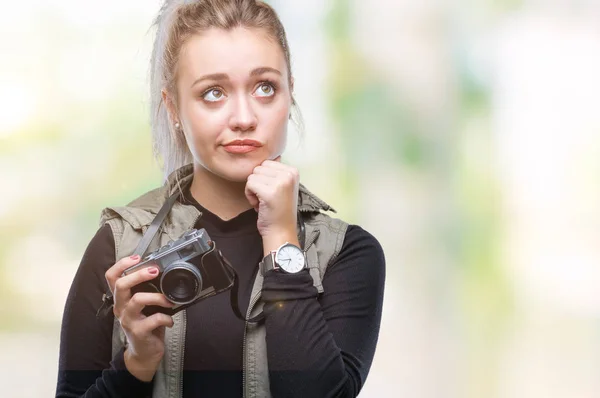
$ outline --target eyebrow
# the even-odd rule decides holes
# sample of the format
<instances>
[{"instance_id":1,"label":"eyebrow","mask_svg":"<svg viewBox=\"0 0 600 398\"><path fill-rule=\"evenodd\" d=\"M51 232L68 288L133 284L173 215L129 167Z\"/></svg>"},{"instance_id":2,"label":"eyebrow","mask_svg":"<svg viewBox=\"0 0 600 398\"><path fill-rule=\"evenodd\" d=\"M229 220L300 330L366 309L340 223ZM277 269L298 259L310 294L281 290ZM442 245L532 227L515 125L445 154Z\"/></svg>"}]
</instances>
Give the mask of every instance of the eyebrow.
<instances>
[{"instance_id":1,"label":"eyebrow","mask_svg":"<svg viewBox=\"0 0 600 398\"><path fill-rule=\"evenodd\" d=\"M192 88L198 83L205 80L214 80L212 81L226 80L228 79L228 75L224 73L214 73L216 74L211 74L203 76L195 80L191 86ZM250 74L252 77L261 75L265 73L274 73L280 76L282 75L280 71L274 68L268 67L260 67L251 71Z\"/></svg>"}]
</instances>

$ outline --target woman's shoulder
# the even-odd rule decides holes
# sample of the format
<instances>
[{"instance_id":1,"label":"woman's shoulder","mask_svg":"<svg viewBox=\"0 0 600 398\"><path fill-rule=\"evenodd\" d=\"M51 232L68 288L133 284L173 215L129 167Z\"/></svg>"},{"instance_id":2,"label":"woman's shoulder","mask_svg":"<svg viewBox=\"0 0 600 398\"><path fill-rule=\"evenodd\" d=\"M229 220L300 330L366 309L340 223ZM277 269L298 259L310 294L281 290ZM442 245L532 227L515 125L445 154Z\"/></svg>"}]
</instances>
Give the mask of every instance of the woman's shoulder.
<instances>
[{"instance_id":1,"label":"woman's shoulder","mask_svg":"<svg viewBox=\"0 0 600 398\"><path fill-rule=\"evenodd\" d=\"M85 250L81 261L80 268L90 271L95 274L102 275L115 261L115 243L112 230L108 224L104 224L98 228L95 234L90 240Z\"/></svg>"},{"instance_id":2,"label":"woman's shoulder","mask_svg":"<svg viewBox=\"0 0 600 398\"><path fill-rule=\"evenodd\" d=\"M346 231L343 244L338 256L330 263L324 276L323 283L325 292L337 289L342 289L347 292L347 286L355 286L354 293L370 296L375 300L383 291L385 282L386 268L384 252L380 243L374 235L359 225L350 224Z\"/></svg>"},{"instance_id":3,"label":"woman's shoulder","mask_svg":"<svg viewBox=\"0 0 600 398\"><path fill-rule=\"evenodd\" d=\"M139 219L140 225L147 223L147 219L151 219L160 209L165 199L165 187L163 186L148 191L138 196L124 205L113 205L102 208L100 216L100 226L106 224L109 220L120 219L125 219L134 221Z\"/></svg>"},{"instance_id":4,"label":"woman's shoulder","mask_svg":"<svg viewBox=\"0 0 600 398\"><path fill-rule=\"evenodd\" d=\"M342 247L338 256L337 260L358 259L368 259L371 267L376 266L384 267L385 263L384 250L378 239L371 233L359 225L353 224L349 224L346 230Z\"/></svg>"},{"instance_id":5,"label":"woman's shoulder","mask_svg":"<svg viewBox=\"0 0 600 398\"><path fill-rule=\"evenodd\" d=\"M345 234L345 238L344 247L354 247L361 246L370 248L372 250L383 252L383 248L377 238L371 233L359 225L353 224L349 224Z\"/></svg>"}]
</instances>

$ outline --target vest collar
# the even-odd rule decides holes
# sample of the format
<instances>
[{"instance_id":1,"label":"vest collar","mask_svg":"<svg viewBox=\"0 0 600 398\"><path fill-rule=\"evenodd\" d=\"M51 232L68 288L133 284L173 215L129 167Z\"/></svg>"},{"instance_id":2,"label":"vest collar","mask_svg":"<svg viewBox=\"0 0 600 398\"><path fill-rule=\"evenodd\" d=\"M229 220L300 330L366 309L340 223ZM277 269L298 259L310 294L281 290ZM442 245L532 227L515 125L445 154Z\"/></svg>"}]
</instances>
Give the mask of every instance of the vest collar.
<instances>
[{"instance_id":1,"label":"vest collar","mask_svg":"<svg viewBox=\"0 0 600 398\"><path fill-rule=\"evenodd\" d=\"M156 189L146 194L131 202L128 206L136 207L147 211L153 214L157 214L165 200L179 189L184 189L192 182L193 176L193 164L191 163L177 169L170 174L162 187ZM330 211L335 212L337 211L307 189L303 184L299 184L298 203L298 210L302 212L309 212Z\"/></svg>"},{"instance_id":2,"label":"vest collar","mask_svg":"<svg viewBox=\"0 0 600 398\"><path fill-rule=\"evenodd\" d=\"M307 189L304 185L299 184L299 194L298 209L302 212L318 212L319 210L336 212L334 209ZM193 175L193 164L191 163L176 170L169 175L164 187L164 192L170 196L177 188L177 180L179 180L182 189L191 183Z\"/></svg>"}]
</instances>

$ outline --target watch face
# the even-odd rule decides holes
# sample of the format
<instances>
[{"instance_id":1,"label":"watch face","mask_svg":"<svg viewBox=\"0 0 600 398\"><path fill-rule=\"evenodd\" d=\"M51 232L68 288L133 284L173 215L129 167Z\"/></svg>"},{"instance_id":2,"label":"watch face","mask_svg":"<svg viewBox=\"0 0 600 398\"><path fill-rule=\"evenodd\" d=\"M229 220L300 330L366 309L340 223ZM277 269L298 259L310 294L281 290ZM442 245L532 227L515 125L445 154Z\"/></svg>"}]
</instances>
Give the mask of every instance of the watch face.
<instances>
[{"instance_id":1,"label":"watch face","mask_svg":"<svg viewBox=\"0 0 600 398\"><path fill-rule=\"evenodd\" d=\"M275 256L275 260L279 267L285 271L289 273L296 273L302 270L305 265L305 261L304 254L301 249L294 245L290 244L286 244L280 248L277 252Z\"/></svg>"}]
</instances>

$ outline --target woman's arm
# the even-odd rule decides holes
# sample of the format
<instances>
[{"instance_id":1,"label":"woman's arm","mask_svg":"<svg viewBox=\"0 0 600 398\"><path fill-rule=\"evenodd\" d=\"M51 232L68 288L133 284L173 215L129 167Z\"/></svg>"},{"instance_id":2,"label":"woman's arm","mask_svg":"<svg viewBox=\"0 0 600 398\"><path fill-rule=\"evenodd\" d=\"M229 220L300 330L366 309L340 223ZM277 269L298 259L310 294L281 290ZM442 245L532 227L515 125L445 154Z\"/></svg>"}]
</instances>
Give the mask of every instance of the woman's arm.
<instances>
[{"instance_id":1,"label":"woman's arm","mask_svg":"<svg viewBox=\"0 0 600 398\"><path fill-rule=\"evenodd\" d=\"M382 248L373 236L358 226L349 226L342 249L339 255L327 269L323 281L324 293L319 297L307 270L297 274L284 274L273 271L266 272L263 290L263 298L266 302L264 310L266 315L267 350L272 397L356 397L363 386L372 362L378 337L382 309L385 275L385 261Z\"/></svg>"},{"instance_id":2,"label":"woman's arm","mask_svg":"<svg viewBox=\"0 0 600 398\"><path fill-rule=\"evenodd\" d=\"M104 274L115 262L115 248L112 232L108 224L100 228L87 247L72 284L66 301L61 328L59 366L56 398L84 397L88 398L131 397L151 397L152 382L146 383L139 380L129 373L125 366L122 349L115 357L111 358L112 347L113 313L101 319L96 319L96 312L101 303L101 298L107 286Z\"/></svg>"}]
</instances>

